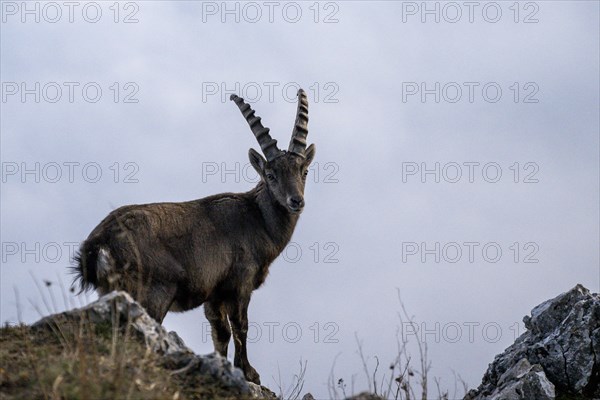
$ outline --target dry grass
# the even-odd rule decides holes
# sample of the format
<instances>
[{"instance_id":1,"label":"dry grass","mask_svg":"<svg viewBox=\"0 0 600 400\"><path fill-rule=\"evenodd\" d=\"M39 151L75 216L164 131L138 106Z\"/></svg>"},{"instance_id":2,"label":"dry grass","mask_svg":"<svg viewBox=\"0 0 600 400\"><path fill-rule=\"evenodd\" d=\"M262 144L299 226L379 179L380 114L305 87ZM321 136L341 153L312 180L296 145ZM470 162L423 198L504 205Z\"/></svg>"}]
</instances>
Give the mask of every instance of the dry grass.
<instances>
[{"instance_id":1,"label":"dry grass","mask_svg":"<svg viewBox=\"0 0 600 400\"><path fill-rule=\"evenodd\" d=\"M192 399L234 399L239 398L212 378L201 376L177 375L164 366L161 357L150 351L126 329L115 328L114 323L92 324L82 320L78 322L62 322L49 329L34 329L26 325L0 327L0 399Z\"/></svg>"},{"instance_id":2,"label":"dry grass","mask_svg":"<svg viewBox=\"0 0 600 400\"><path fill-rule=\"evenodd\" d=\"M427 343L415 338L416 350L416 357L412 356L408 349L410 344L407 335L401 335L400 328L396 332L397 349L393 360L386 360L387 364L381 364L378 356L366 356L363 349L363 341L355 334L356 345L364 376L366 379L368 392L382 399L407 400L419 400L435 399L440 400L461 399L468 390L467 386L460 376L455 374L454 390L451 396L448 390L440 388L440 379L433 377L436 389L436 394L432 395L430 376L431 363L428 357ZM335 371L336 358L333 363L328 380L329 395L331 399L342 399L355 394L355 383L356 375L352 375L349 388L347 381L336 376ZM398 291L400 310L397 314L401 326L414 323L414 317L408 313ZM460 394L458 389L459 383L464 393Z\"/></svg>"}]
</instances>

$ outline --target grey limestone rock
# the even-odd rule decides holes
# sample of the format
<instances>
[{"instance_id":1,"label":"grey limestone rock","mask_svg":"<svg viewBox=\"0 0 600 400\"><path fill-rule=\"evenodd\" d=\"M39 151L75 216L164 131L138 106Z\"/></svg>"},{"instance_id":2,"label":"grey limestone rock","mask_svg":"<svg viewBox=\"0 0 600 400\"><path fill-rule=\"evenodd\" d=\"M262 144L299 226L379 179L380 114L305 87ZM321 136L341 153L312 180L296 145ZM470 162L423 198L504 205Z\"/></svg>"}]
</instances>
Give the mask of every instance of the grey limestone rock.
<instances>
[{"instance_id":1,"label":"grey limestone rock","mask_svg":"<svg viewBox=\"0 0 600 400\"><path fill-rule=\"evenodd\" d=\"M600 295L592 293L581 285L577 285L572 289L540 304L532 310L531 315L523 318L527 331L502 353L496 356L488 368L479 387L466 395L465 400L502 399L553 399L559 394L591 399L600 398Z\"/></svg>"}]
</instances>

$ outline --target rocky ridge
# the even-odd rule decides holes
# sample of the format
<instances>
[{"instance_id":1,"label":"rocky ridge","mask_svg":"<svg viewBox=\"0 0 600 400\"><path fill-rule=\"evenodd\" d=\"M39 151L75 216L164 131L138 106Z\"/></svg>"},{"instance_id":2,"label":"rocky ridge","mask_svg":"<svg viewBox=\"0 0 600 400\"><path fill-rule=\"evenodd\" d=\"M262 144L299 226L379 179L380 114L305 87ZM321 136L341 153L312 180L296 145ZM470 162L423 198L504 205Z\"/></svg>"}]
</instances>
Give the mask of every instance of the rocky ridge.
<instances>
[{"instance_id":1,"label":"rocky ridge","mask_svg":"<svg viewBox=\"0 0 600 400\"><path fill-rule=\"evenodd\" d=\"M484 375L480 386L466 395L464 400L519 400L523 399L550 400L559 398L580 399L600 399L600 295L592 293L580 284L572 289L540 304L531 311L531 315L523 318L527 330L510 346L502 353L496 356Z\"/></svg>"}]
</instances>

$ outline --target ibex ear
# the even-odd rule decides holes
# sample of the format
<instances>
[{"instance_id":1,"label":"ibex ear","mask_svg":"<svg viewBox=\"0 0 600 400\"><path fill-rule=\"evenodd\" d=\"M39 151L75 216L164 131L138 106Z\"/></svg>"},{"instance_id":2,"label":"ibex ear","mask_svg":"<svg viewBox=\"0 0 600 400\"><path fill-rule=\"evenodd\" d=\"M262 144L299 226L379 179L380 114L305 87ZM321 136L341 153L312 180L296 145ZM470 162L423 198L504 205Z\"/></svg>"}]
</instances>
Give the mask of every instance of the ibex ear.
<instances>
[{"instance_id":1,"label":"ibex ear","mask_svg":"<svg viewBox=\"0 0 600 400\"><path fill-rule=\"evenodd\" d=\"M251 148L250 148L248 153L250 162L253 167L262 178L264 175L264 169L266 164L266 160L264 159L262 155L255 150Z\"/></svg>"},{"instance_id":2,"label":"ibex ear","mask_svg":"<svg viewBox=\"0 0 600 400\"><path fill-rule=\"evenodd\" d=\"M312 144L306 149L305 154L305 160L304 162L307 167L312 161L313 160L316 153L316 146L313 144Z\"/></svg>"}]
</instances>

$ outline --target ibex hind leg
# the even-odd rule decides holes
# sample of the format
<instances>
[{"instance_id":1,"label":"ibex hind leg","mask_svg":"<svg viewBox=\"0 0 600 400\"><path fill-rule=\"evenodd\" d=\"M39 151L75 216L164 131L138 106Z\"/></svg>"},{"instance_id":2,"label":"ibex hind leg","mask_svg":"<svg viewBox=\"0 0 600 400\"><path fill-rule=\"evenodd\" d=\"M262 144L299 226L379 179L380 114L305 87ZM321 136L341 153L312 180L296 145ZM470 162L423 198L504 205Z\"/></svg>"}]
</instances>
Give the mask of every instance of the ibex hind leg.
<instances>
[{"instance_id":1,"label":"ibex hind leg","mask_svg":"<svg viewBox=\"0 0 600 400\"><path fill-rule=\"evenodd\" d=\"M179 284L182 280L184 275L182 266L171 255L158 251L149 250L142 254L139 262L135 262L123 269L123 273L115 282L124 290L131 294L133 298L141 304L152 318L161 323L169 310L175 299Z\"/></svg>"},{"instance_id":2,"label":"ibex hind leg","mask_svg":"<svg viewBox=\"0 0 600 400\"><path fill-rule=\"evenodd\" d=\"M159 323L161 323L166 315L174 300L177 289L177 285L163 285L154 284L146 289L143 297L140 301L140 303L145 309L149 315Z\"/></svg>"},{"instance_id":3,"label":"ibex hind leg","mask_svg":"<svg viewBox=\"0 0 600 400\"><path fill-rule=\"evenodd\" d=\"M151 317L159 323L163 323L162 322L174 301L177 290L177 284L173 283L158 283L152 280L144 280L136 279L123 279L116 282L111 289L114 290L123 290L130 294L146 311ZM102 294L100 287L98 291Z\"/></svg>"},{"instance_id":4,"label":"ibex hind leg","mask_svg":"<svg viewBox=\"0 0 600 400\"><path fill-rule=\"evenodd\" d=\"M154 285L145 287L141 289L139 285L128 284L130 281L122 281L110 286L100 286L96 289L100 296L110 293L113 290L122 290L130 294L147 312L152 318L161 323L174 300L177 287L174 285L170 286L160 285Z\"/></svg>"}]
</instances>

